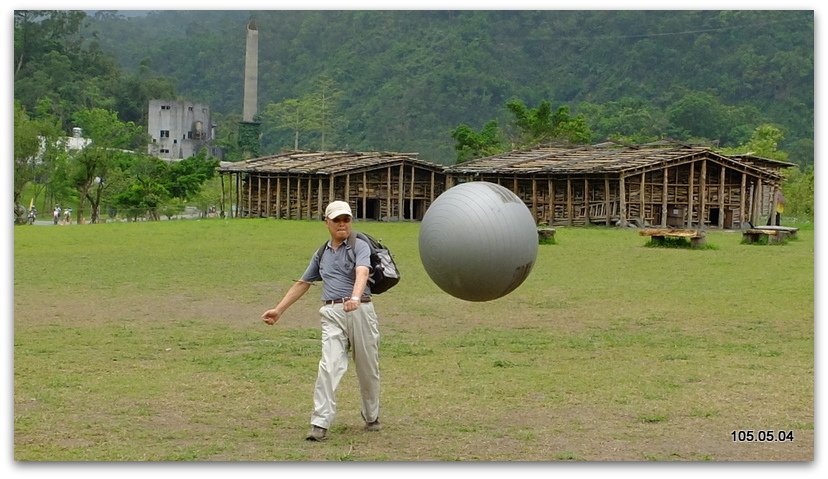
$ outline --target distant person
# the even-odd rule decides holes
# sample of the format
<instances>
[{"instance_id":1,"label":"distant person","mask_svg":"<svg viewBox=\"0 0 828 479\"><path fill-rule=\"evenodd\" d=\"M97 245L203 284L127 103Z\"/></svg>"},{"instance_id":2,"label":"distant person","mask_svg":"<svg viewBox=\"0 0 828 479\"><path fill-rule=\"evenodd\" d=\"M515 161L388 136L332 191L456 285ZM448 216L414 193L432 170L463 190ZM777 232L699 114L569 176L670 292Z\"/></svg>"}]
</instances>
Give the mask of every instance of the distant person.
<instances>
[{"instance_id":1,"label":"distant person","mask_svg":"<svg viewBox=\"0 0 828 479\"><path fill-rule=\"evenodd\" d=\"M368 280L370 269L370 245L357 237L352 252L348 240L352 233L351 223L353 216L348 202L335 201L326 206L325 223L330 234L330 239L320 255L314 254L301 279L295 282L275 307L264 312L261 318L269 325L275 324L289 307L307 292L313 282L322 280L321 306L322 352L313 396L314 408L311 417L311 429L305 439L312 441L324 441L336 415L336 389L348 367L350 349L354 357L361 398L361 411L366 431L380 430L380 386L378 346L379 340L378 319L373 306Z\"/></svg>"},{"instance_id":2,"label":"distant person","mask_svg":"<svg viewBox=\"0 0 828 479\"><path fill-rule=\"evenodd\" d=\"M61 216L61 207L58 205L56 205L54 210L53 213L53 224L56 225L59 223Z\"/></svg>"},{"instance_id":3,"label":"distant person","mask_svg":"<svg viewBox=\"0 0 828 479\"><path fill-rule=\"evenodd\" d=\"M768 219L767 225L775 224L775 226L780 226L782 213L784 212L785 198L781 190L782 189L777 189L775 194L774 201L774 210Z\"/></svg>"}]
</instances>

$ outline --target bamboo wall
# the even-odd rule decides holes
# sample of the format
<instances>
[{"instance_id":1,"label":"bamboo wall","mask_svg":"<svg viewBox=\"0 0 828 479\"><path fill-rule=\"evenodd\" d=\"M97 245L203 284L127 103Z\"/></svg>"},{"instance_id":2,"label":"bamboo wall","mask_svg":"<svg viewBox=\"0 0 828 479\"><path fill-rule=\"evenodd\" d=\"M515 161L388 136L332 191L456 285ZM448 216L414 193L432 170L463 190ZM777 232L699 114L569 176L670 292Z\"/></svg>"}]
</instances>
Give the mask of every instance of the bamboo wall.
<instances>
[{"instance_id":1,"label":"bamboo wall","mask_svg":"<svg viewBox=\"0 0 828 479\"><path fill-rule=\"evenodd\" d=\"M442 173L404 164L399 164L369 170L353 171L337 175L273 173L233 173L237 198L233 213L237 217L270 217L282 219L322 219L325 208L330 201L341 200L349 202L356 218L386 221L409 220L420 220L436 197L445 190L445 179Z\"/></svg>"},{"instance_id":2,"label":"bamboo wall","mask_svg":"<svg viewBox=\"0 0 828 479\"><path fill-rule=\"evenodd\" d=\"M488 181L499 184L515 192L524 202L538 222L554 226L614 225L632 223L638 225L737 229L749 221L756 223L759 217L770 212L773 186L762 183L760 179L726 167L719 163L705 159L623 176L617 174L508 176L494 174L454 178L452 182L467 181Z\"/></svg>"}]
</instances>

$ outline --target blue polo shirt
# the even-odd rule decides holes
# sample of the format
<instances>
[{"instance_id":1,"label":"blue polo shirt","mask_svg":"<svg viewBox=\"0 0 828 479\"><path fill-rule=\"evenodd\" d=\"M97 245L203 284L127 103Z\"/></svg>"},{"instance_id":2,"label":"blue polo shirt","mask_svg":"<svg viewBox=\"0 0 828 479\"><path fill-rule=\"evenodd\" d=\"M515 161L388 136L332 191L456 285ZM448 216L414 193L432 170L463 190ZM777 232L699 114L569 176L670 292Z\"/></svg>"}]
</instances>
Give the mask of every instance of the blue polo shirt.
<instances>
[{"instance_id":1,"label":"blue polo shirt","mask_svg":"<svg viewBox=\"0 0 828 479\"><path fill-rule=\"evenodd\" d=\"M343 242L335 252L332 248L330 239L327 243L320 260L315 251L307 268L301 278L302 281L310 283L322 280L323 284L321 299L325 301L351 297L356 276L355 266L363 266L371 268L370 257L370 247L363 239L356 238L353 256L347 241ZM370 283L367 283L363 295L370 295Z\"/></svg>"}]
</instances>

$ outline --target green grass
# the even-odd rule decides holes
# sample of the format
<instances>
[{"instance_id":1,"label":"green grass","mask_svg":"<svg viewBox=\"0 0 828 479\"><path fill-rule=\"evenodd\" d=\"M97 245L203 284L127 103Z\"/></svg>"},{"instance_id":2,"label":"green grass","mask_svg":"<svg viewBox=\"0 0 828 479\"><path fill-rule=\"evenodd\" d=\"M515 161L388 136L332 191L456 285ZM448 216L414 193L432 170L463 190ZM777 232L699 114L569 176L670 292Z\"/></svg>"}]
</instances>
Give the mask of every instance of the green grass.
<instances>
[{"instance_id":1,"label":"green grass","mask_svg":"<svg viewBox=\"0 0 828 479\"><path fill-rule=\"evenodd\" d=\"M742 245L739 233L707 232L714 249L648 248L634 229L558 228L555 245L540 245L536 265L524 284L503 299L473 304L447 296L430 281L418 259L418 223L355 223L391 247L404 278L398 287L374 299L381 322L382 432L363 433L354 370L348 371L338 393L339 413L327 443L305 443L319 351L318 287L314 287L273 327L258 319L300 275L327 232L319 221L218 220L14 227L14 458L21 461L400 461L813 460L814 420L814 231L803 227L799 240L774 248ZM730 432L739 429L794 429L795 442L755 445L733 443Z\"/></svg>"}]
</instances>

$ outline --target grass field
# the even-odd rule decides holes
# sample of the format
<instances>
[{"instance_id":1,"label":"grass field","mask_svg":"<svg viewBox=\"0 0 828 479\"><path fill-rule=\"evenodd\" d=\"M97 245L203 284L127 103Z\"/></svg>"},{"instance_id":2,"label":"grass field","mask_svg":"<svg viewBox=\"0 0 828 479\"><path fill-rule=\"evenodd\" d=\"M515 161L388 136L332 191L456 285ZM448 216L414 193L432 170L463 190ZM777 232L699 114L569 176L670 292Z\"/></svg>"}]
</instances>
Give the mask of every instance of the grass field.
<instances>
[{"instance_id":1,"label":"grass field","mask_svg":"<svg viewBox=\"0 0 828 479\"><path fill-rule=\"evenodd\" d=\"M540 245L537 262L527 281L510 295L492 302L468 303L443 294L428 278L418 258L418 223L355 223L391 246L404 277L398 287L374 299L381 322L382 432L363 433L353 366L339 388L337 418L327 443L306 443L319 350L318 286L291 308L279 324L269 327L259 318L304 270L311 255L328 234L320 221L219 220L14 227L14 460L23 461L808 461L814 460L814 230L801 230L799 239L783 245L743 245L737 232L708 232L709 249L648 248L635 229L558 228L555 245ZM768 439L768 429L777 441L743 442L750 430L756 439Z\"/></svg>"}]
</instances>

